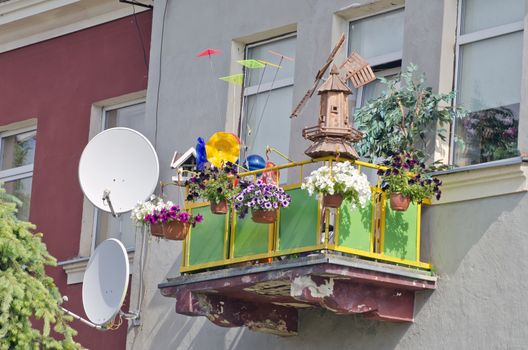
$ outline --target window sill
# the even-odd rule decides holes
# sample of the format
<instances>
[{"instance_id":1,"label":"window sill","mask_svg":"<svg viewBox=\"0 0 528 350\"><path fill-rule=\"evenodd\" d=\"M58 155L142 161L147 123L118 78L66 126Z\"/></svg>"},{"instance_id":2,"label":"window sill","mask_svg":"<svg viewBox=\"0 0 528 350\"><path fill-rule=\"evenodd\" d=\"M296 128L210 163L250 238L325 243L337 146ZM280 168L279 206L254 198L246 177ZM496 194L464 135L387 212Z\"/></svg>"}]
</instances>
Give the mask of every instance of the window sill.
<instances>
[{"instance_id":1,"label":"window sill","mask_svg":"<svg viewBox=\"0 0 528 350\"><path fill-rule=\"evenodd\" d=\"M524 192L528 191L528 165L524 159L520 157L508 159L488 163L468 166L440 172L434 174L443 181L442 192L442 199L439 201L433 200L432 205L438 205L502 195Z\"/></svg>"},{"instance_id":2,"label":"window sill","mask_svg":"<svg viewBox=\"0 0 528 350\"><path fill-rule=\"evenodd\" d=\"M62 267L67 275L67 285L77 284L82 283L84 275L89 259L89 257L76 257L71 259L59 262L58 266ZM132 266L134 258L134 250L127 251L129 262ZM130 273L132 273L132 269L130 269Z\"/></svg>"}]
</instances>

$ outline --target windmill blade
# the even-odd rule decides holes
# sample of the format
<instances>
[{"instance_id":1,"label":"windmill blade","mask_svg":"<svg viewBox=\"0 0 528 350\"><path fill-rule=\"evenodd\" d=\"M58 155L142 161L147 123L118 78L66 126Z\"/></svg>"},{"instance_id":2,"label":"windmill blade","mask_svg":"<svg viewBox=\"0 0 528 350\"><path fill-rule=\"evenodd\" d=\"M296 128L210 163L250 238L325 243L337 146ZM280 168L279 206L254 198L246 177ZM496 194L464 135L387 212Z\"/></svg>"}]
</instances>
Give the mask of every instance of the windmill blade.
<instances>
[{"instance_id":1,"label":"windmill blade","mask_svg":"<svg viewBox=\"0 0 528 350\"><path fill-rule=\"evenodd\" d=\"M332 63L335 57L344 44L345 39L345 35L346 34L342 33L337 43L334 47L324 65L321 67L316 75L315 80L312 86L303 97L291 113L290 118L297 117L305 105L308 101L313 95L326 71Z\"/></svg>"},{"instance_id":2,"label":"windmill blade","mask_svg":"<svg viewBox=\"0 0 528 350\"><path fill-rule=\"evenodd\" d=\"M355 88L358 88L367 84L375 80L376 78L368 62L355 52L354 52L338 67L345 70L345 81L350 79Z\"/></svg>"}]
</instances>

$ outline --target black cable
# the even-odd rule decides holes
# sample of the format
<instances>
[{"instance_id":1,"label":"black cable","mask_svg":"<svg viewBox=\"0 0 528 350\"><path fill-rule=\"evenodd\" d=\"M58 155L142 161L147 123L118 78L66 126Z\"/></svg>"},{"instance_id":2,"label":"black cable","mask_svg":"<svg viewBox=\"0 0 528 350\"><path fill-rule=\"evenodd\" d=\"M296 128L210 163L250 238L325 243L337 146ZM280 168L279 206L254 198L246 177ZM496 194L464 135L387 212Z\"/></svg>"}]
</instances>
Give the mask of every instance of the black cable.
<instances>
[{"instance_id":1,"label":"black cable","mask_svg":"<svg viewBox=\"0 0 528 350\"><path fill-rule=\"evenodd\" d=\"M143 36L140 27L138 23L137 16L134 5L132 5L133 11L134 20L135 24L137 30L141 45L145 67L148 75L148 64L146 51L143 39Z\"/></svg>"},{"instance_id":2,"label":"black cable","mask_svg":"<svg viewBox=\"0 0 528 350\"><path fill-rule=\"evenodd\" d=\"M158 115L160 95L160 90L162 74L162 68L163 46L165 22L168 4L168 0L165 3L164 9L162 17L161 36L160 40L159 67L159 73L156 96L156 100L155 121L155 128L154 147L156 148L157 144L158 126Z\"/></svg>"}]
</instances>

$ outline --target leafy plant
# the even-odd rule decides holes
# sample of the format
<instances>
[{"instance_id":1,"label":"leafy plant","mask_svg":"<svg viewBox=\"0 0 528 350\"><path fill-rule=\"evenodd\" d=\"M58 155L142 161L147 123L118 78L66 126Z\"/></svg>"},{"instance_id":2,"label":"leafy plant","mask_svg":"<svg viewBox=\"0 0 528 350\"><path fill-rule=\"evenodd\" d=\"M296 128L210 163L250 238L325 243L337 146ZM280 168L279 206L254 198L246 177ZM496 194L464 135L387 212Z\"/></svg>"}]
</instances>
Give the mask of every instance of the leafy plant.
<instances>
[{"instance_id":1,"label":"leafy plant","mask_svg":"<svg viewBox=\"0 0 528 350\"><path fill-rule=\"evenodd\" d=\"M60 293L52 278L46 275L45 266L56 266L56 260L50 255L42 241L42 234L30 232L36 228L30 223L21 221L16 218L16 205L11 196L6 194L4 190L0 187L0 349L80 349L81 345L75 342L72 337L78 333L68 325L72 318L64 313L60 307L62 300ZM42 320L42 327L34 327L32 320ZM56 334L52 336L52 329Z\"/></svg>"},{"instance_id":2,"label":"leafy plant","mask_svg":"<svg viewBox=\"0 0 528 350\"><path fill-rule=\"evenodd\" d=\"M199 198L204 198L213 203L218 203L222 201L226 201L230 202L238 193L241 189L239 187L235 186L234 181L237 176L237 165L228 162L226 166L222 169L214 167L205 168L203 171L189 179L187 183L189 191L187 198L190 202Z\"/></svg>"},{"instance_id":3,"label":"leafy plant","mask_svg":"<svg viewBox=\"0 0 528 350\"><path fill-rule=\"evenodd\" d=\"M406 152L406 153L395 155L391 157L383 163L388 168L385 170L378 170L378 175L382 177L382 189L389 193L400 193L404 196L410 197L411 201L420 203L423 199L432 197L434 195L438 201L441 196L441 192L440 187L443 183L438 179L427 174L432 170L426 168L425 164L421 161L417 155Z\"/></svg>"},{"instance_id":4,"label":"leafy plant","mask_svg":"<svg viewBox=\"0 0 528 350\"><path fill-rule=\"evenodd\" d=\"M255 210L275 210L284 207L288 207L291 202L291 197L280 187L274 184L269 184L265 183L261 180L258 180L254 183L242 182L240 183L242 190L234 198L235 204L235 208L239 213L239 218L244 218L250 209Z\"/></svg>"},{"instance_id":5,"label":"leafy plant","mask_svg":"<svg viewBox=\"0 0 528 350\"><path fill-rule=\"evenodd\" d=\"M332 195L335 194L340 194L346 199L350 199L352 203L353 207L364 207L369 200L371 195L370 185L365 174L361 174L349 161L335 163L331 168L328 166L323 166L313 171L305 180L301 186L302 189L306 189L311 197L314 192Z\"/></svg>"},{"instance_id":6,"label":"leafy plant","mask_svg":"<svg viewBox=\"0 0 528 350\"><path fill-rule=\"evenodd\" d=\"M446 140L447 136L446 126L455 118L461 117L465 114L461 108L455 108L450 105L456 95L453 91L447 94L434 94L431 87L426 87L424 74L417 76L417 66L411 64L397 78L389 80L380 77L381 82L386 85L387 90L382 96L370 101L366 105L355 112L355 126L365 134L357 149L362 156L373 160L379 157L385 158L403 151L411 151L419 156L421 160L426 160L425 150L433 138L428 133L439 125L435 132L442 140Z\"/></svg>"}]
</instances>

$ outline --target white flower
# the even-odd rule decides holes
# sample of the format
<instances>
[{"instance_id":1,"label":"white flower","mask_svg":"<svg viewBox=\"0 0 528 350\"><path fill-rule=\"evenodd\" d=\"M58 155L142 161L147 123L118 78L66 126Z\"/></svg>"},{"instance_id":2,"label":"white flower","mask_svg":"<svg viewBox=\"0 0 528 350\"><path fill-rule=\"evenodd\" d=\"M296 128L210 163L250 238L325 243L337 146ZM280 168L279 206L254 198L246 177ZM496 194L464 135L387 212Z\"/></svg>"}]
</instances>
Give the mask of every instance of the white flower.
<instances>
[{"instance_id":1,"label":"white flower","mask_svg":"<svg viewBox=\"0 0 528 350\"><path fill-rule=\"evenodd\" d=\"M353 209L357 205L364 207L369 202L371 195L371 190L370 185L365 174L361 174L349 161L345 162L338 162L333 164L332 168L327 166L323 166L311 173L305 180L300 188L307 190L310 196L314 193L333 194L338 193L351 198L357 197L357 201L353 200L352 203Z\"/></svg>"}]
</instances>

